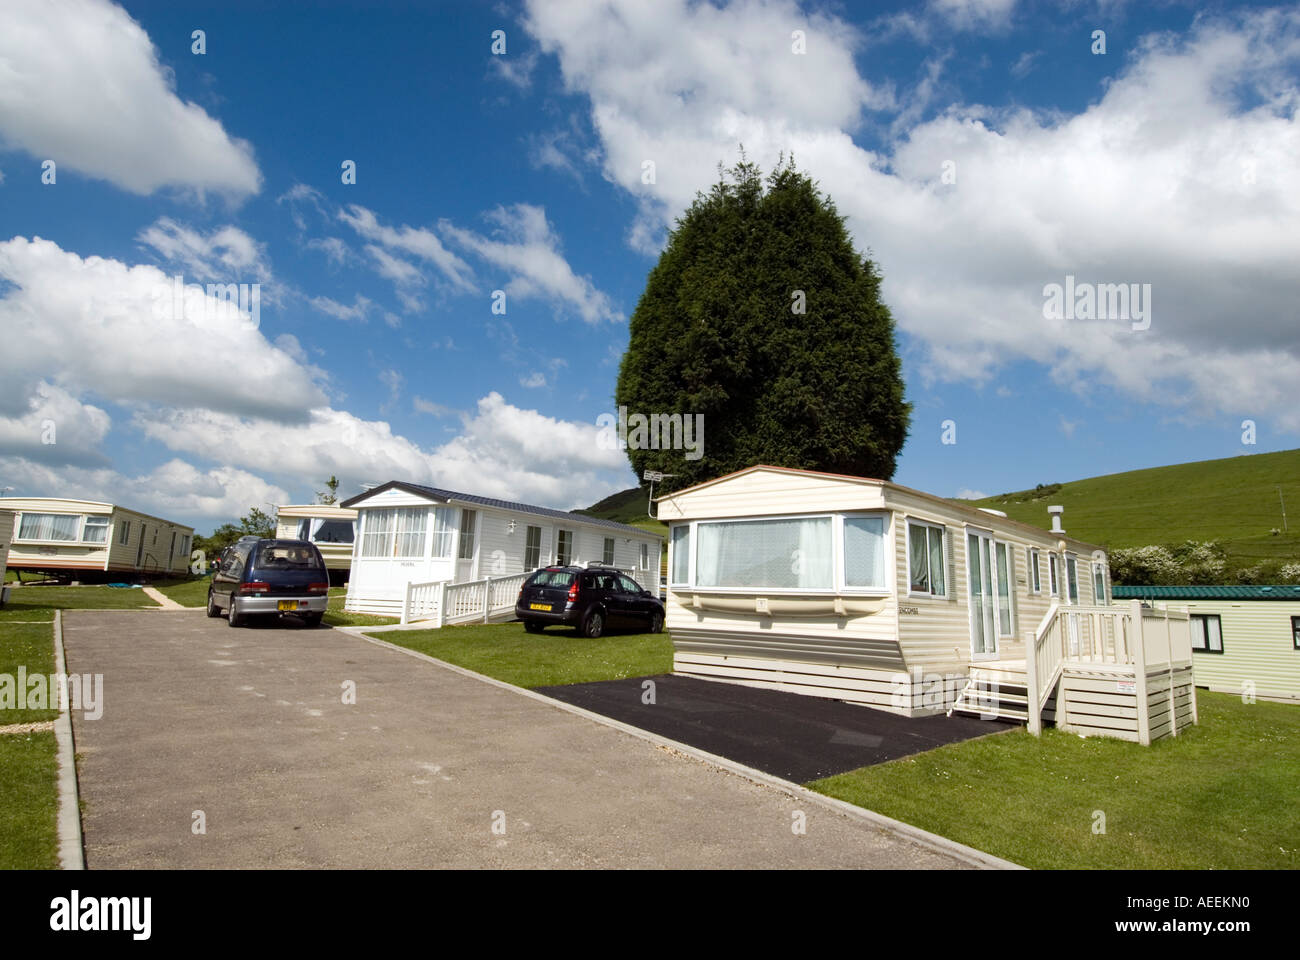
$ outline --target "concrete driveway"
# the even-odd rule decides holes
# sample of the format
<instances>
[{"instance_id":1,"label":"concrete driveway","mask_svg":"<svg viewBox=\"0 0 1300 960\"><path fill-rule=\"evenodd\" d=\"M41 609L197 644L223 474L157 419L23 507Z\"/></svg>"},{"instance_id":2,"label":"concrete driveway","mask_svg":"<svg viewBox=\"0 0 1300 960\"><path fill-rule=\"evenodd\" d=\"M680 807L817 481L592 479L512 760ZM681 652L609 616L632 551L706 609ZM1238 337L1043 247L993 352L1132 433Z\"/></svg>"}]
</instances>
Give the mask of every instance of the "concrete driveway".
<instances>
[{"instance_id":1,"label":"concrete driveway","mask_svg":"<svg viewBox=\"0 0 1300 960\"><path fill-rule=\"evenodd\" d=\"M77 611L64 614L64 639L70 673L103 673L103 715L97 720L74 714L88 868L402 867L865 868L962 868L968 861L653 743L538 699L332 629L232 628L199 612ZM806 833L792 830L799 812L806 818ZM355 704L344 703L346 689L355 687Z\"/></svg>"}]
</instances>

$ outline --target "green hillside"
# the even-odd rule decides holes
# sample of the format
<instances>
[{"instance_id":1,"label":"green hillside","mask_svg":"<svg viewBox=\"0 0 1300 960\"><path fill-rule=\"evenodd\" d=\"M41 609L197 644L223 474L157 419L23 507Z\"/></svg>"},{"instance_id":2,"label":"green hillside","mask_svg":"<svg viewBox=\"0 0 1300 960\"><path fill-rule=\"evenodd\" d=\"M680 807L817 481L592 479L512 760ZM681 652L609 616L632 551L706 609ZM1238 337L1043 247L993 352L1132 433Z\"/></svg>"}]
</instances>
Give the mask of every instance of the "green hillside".
<instances>
[{"instance_id":1,"label":"green hillside","mask_svg":"<svg viewBox=\"0 0 1300 960\"><path fill-rule=\"evenodd\" d=\"M653 519L647 514L648 488L635 487L614 494L587 508L574 511L578 513L628 524L662 535L666 535L667 525Z\"/></svg>"},{"instance_id":2,"label":"green hillside","mask_svg":"<svg viewBox=\"0 0 1300 960\"><path fill-rule=\"evenodd\" d=\"M1004 511L1012 518L1050 528L1049 503L1064 506L1063 524L1070 535L1111 549L1214 539L1224 546L1230 569L1265 564L1267 569L1279 563L1300 561L1300 449L1160 467L1102 476L986 498L975 503ZM1271 530L1284 530L1278 487L1289 511L1290 531L1274 535Z\"/></svg>"}]
</instances>

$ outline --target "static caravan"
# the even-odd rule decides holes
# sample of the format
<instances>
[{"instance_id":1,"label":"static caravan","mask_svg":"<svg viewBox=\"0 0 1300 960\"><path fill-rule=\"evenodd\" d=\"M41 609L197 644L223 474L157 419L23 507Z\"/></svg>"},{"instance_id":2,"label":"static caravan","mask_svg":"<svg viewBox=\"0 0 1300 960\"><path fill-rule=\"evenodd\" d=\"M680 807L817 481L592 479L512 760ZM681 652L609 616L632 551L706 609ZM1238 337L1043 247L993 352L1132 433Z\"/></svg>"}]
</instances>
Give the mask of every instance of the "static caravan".
<instances>
[{"instance_id":1,"label":"static caravan","mask_svg":"<svg viewBox=\"0 0 1300 960\"><path fill-rule=\"evenodd\" d=\"M514 601L527 575L540 566L599 563L620 569L648 589L656 589L663 537L633 526L574 513L395 481L391 481L343 502L341 507L357 510L357 526L345 610L402 617L403 621L427 620L440 624L513 617Z\"/></svg>"},{"instance_id":2,"label":"static caravan","mask_svg":"<svg viewBox=\"0 0 1300 960\"><path fill-rule=\"evenodd\" d=\"M189 562L194 528L109 503L61 498L2 498L0 508L16 513L8 563L10 569L85 579L107 579L109 574L185 575Z\"/></svg>"},{"instance_id":3,"label":"static caravan","mask_svg":"<svg viewBox=\"0 0 1300 960\"><path fill-rule=\"evenodd\" d=\"M331 574L331 580L345 581L351 564L355 534L357 511L333 505L312 504L308 505L284 505L277 508L276 538L307 540L317 545Z\"/></svg>"},{"instance_id":4,"label":"static caravan","mask_svg":"<svg viewBox=\"0 0 1300 960\"><path fill-rule=\"evenodd\" d=\"M8 554L14 528L15 517L11 511L0 510L0 607L8 601L9 587L5 586Z\"/></svg>"},{"instance_id":5,"label":"static caravan","mask_svg":"<svg viewBox=\"0 0 1300 960\"><path fill-rule=\"evenodd\" d=\"M1249 691L1259 698L1300 703L1300 585L1212 585L1204 586L1114 586L1114 597L1141 600L1161 609L1173 606L1186 609L1191 620L1192 647L1196 685L1212 690L1240 695Z\"/></svg>"},{"instance_id":6,"label":"static caravan","mask_svg":"<svg viewBox=\"0 0 1300 960\"><path fill-rule=\"evenodd\" d=\"M1010 520L1004 514L877 480L778 467L756 466L658 498L659 518L669 525L667 627L673 639L675 673L840 699L911 716L960 711L1026 722L1036 734L1045 718L1069 729L1149 742L1195 719L1186 616L1111 604L1106 554L1099 547L1067 536L1057 515L1050 530Z\"/></svg>"}]
</instances>

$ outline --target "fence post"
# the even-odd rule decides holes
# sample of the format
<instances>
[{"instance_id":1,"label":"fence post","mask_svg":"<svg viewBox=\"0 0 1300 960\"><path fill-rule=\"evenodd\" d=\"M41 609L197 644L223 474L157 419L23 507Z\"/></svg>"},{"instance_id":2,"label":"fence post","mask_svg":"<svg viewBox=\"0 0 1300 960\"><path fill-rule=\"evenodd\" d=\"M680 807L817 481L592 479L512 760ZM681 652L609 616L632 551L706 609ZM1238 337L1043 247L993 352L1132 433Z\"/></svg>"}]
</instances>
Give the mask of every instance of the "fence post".
<instances>
[{"instance_id":1,"label":"fence post","mask_svg":"<svg viewBox=\"0 0 1300 960\"><path fill-rule=\"evenodd\" d=\"M1133 638L1135 642L1133 653L1135 676L1136 716L1139 742L1143 745L1151 745L1150 733L1149 710L1146 669L1145 629L1141 601L1134 599L1129 602L1130 615L1134 625Z\"/></svg>"},{"instance_id":2,"label":"fence post","mask_svg":"<svg viewBox=\"0 0 1300 960\"><path fill-rule=\"evenodd\" d=\"M437 591L436 595L437 605L437 610L435 620L435 624L437 628L443 627L445 623L445 619L446 581L439 581L437 585Z\"/></svg>"},{"instance_id":3,"label":"fence post","mask_svg":"<svg viewBox=\"0 0 1300 960\"><path fill-rule=\"evenodd\" d=\"M412 582L408 580L405 586L404 597L400 622L401 626L409 624L409 618L412 588Z\"/></svg>"},{"instance_id":4,"label":"fence post","mask_svg":"<svg viewBox=\"0 0 1300 960\"><path fill-rule=\"evenodd\" d=\"M491 577L484 579L483 583L484 587L483 604L483 623L487 624L490 618L491 602Z\"/></svg>"}]
</instances>

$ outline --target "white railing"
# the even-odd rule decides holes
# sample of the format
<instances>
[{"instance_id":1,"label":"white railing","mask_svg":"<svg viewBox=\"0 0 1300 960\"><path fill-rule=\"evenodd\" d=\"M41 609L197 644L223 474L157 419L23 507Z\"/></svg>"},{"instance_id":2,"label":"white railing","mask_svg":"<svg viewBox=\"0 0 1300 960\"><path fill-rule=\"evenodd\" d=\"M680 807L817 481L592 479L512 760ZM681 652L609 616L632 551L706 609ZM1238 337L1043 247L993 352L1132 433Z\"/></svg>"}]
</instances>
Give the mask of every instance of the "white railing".
<instances>
[{"instance_id":1,"label":"white railing","mask_svg":"<svg viewBox=\"0 0 1300 960\"><path fill-rule=\"evenodd\" d=\"M438 620L443 607L444 593L448 581L430 581L426 582L407 582L400 621L404 625L414 620Z\"/></svg>"},{"instance_id":2,"label":"white railing","mask_svg":"<svg viewBox=\"0 0 1300 960\"><path fill-rule=\"evenodd\" d=\"M430 619L438 627L451 623L462 623L479 619L488 623L492 615L513 609L519 592L531 572L453 583L449 581L410 582L406 585L401 618L401 624Z\"/></svg>"},{"instance_id":3,"label":"white railing","mask_svg":"<svg viewBox=\"0 0 1300 960\"><path fill-rule=\"evenodd\" d=\"M1053 604L1038 626L1033 642L1026 644L1026 676L1029 731L1037 735L1041 730L1041 714L1068 664L1109 664L1130 666L1134 676L1139 735L1150 734L1147 719L1148 674L1154 670L1164 670L1170 686L1170 710L1174 710L1173 698L1175 668L1192 662L1189 616L1185 610L1151 610L1136 600L1120 605L1096 606ZM1196 719L1196 706L1193 698L1193 723Z\"/></svg>"}]
</instances>

